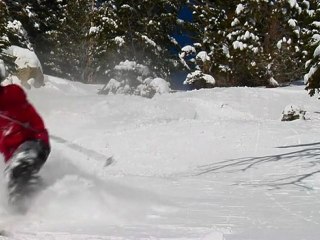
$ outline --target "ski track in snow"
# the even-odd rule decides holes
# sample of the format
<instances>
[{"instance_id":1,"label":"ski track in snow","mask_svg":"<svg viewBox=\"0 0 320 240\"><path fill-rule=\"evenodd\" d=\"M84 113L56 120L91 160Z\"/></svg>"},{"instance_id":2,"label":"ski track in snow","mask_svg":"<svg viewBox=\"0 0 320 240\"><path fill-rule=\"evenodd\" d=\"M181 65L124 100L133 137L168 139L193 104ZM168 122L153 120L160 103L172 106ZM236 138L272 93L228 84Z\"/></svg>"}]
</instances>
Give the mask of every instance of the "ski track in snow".
<instances>
[{"instance_id":1,"label":"ski track in snow","mask_svg":"<svg viewBox=\"0 0 320 240\"><path fill-rule=\"evenodd\" d=\"M48 76L46 88L28 91L28 96L45 118L50 132L53 136L51 156L41 172L45 185L30 201L29 211L24 215L17 215L10 212L6 203L4 184L0 185L0 230L5 236L0 236L0 240L58 239L121 240L125 239L234 240L298 240L302 239L317 240L319 235L320 213L319 133L318 100L308 97L302 86L287 87L278 89L238 88L204 90L171 94L148 99L131 96L96 96L98 85L86 85ZM280 122L281 113L285 106L292 103L301 105L307 109L309 121Z\"/></svg>"}]
</instances>

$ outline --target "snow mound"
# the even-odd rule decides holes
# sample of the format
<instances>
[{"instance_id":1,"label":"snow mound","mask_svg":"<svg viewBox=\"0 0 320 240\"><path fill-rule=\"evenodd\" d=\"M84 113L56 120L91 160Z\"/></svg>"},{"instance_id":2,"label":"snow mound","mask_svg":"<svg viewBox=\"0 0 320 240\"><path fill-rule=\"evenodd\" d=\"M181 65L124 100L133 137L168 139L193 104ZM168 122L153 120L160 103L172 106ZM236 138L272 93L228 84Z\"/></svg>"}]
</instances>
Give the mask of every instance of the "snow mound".
<instances>
[{"instance_id":1,"label":"snow mound","mask_svg":"<svg viewBox=\"0 0 320 240\"><path fill-rule=\"evenodd\" d=\"M305 119L305 115L306 111L302 110L301 107L299 107L291 104L286 106L282 113L282 121L292 121L298 119Z\"/></svg>"},{"instance_id":2,"label":"snow mound","mask_svg":"<svg viewBox=\"0 0 320 240\"><path fill-rule=\"evenodd\" d=\"M15 63L17 64L19 70L20 69L29 67L34 68L40 68L42 71L42 67L40 62L38 58L34 52L28 49L13 45L14 46L11 46L4 52L12 56L16 57Z\"/></svg>"}]
</instances>

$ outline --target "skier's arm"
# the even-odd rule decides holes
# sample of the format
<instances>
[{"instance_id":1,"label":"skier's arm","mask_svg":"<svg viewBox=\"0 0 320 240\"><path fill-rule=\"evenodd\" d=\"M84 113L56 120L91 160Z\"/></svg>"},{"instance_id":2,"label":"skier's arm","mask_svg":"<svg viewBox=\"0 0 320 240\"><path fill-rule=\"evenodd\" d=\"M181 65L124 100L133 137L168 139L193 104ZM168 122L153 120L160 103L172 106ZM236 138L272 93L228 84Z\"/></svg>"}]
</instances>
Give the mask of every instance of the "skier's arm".
<instances>
[{"instance_id":1,"label":"skier's arm","mask_svg":"<svg viewBox=\"0 0 320 240\"><path fill-rule=\"evenodd\" d=\"M49 137L47 129L45 127L44 123L42 119L38 113L32 105L28 102L26 102L25 107L29 117L28 122L32 131L34 131L34 137L39 140L41 140L45 143L49 144Z\"/></svg>"}]
</instances>

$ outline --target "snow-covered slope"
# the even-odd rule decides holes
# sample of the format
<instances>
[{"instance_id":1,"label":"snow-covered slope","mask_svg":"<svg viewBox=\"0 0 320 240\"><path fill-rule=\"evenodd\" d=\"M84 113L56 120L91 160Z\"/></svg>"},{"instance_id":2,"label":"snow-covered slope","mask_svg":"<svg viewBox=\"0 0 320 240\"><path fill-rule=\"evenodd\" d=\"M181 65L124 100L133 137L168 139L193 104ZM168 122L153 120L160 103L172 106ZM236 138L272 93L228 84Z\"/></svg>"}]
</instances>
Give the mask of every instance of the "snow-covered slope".
<instances>
[{"instance_id":1,"label":"snow-covered slope","mask_svg":"<svg viewBox=\"0 0 320 240\"><path fill-rule=\"evenodd\" d=\"M27 92L30 99L44 117L52 138L52 154L41 172L46 186L31 200L29 211L24 215L14 215L7 210L4 185L1 185L0 210L0 228L8 231L8 239L142 239L271 240L296 240L300 239L315 240L319 238L320 210L319 198L320 182L319 153L319 101L309 97L300 85L276 89L252 88L219 88L163 95L148 99L131 96L111 96L97 95L98 85L86 85L48 76L46 87L36 90L32 89ZM288 104L298 105L307 111L306 121L281 122L281 113Z\"/></svg>"}]
</instances>

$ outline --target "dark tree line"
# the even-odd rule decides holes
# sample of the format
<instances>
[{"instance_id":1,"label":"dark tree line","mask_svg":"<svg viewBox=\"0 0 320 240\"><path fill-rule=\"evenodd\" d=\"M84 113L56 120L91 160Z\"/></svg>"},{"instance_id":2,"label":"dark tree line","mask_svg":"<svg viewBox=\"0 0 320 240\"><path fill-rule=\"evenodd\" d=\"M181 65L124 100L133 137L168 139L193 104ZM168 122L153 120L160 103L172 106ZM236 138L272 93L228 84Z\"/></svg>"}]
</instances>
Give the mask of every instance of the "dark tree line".
<instances>
[{"instance_id":1,"label":"dark tree line","mask_svg":"<svg viewBox=\"0 0 320 240\"><path fill-rule=\"evenodd\" d=\"M291 1L287 0L269 1L246 0L220 1L197 0L195 4L189 5L193 10L194 22L191 26L195 43L195 58L191 58L193 67L202 73L213 75L218 86L272 86L286 84L302 78L309 70L311 65L306 64L310 60L318 62L314 57L314 50L319 44L319 21L320 5L318 0L303 0ZM204 60L204 52L208 57ZM200 81L196 77L195 81Z\"/></svg>"},{"instance_id":2,"label":"dark tree line","mask_svg":"<svg viewBox=\"0 0 320 240\"><path fill-rule=\"evenodd\" d=\"M119 68L129 61L132 66L145 66L148 70L144 77L160 77L168 80L172 72L184 70L190 73L186 82L199 88L217 86L274 86L286 84L304 77L310 94L314 94L320 86L319 54L320 28L320 4L318 0L281 0L275 1L243 0L223 1L195 0L191 1L183 0L137 0L133 1L113 0L106 1L88 0L22 0L18 1L8 0L0 0L0 50L12 45L17 45L34 50L42 63L46 73L86 83L107 82L111 79L119 79ZM187 6L192 12L192 22L185 22L178 17L180 9ZM179 42L179 33L188 34L193 43L193 46L182 46ZM141 82L145 81L135 68L133 76ZM0 51L0 58L6 62L11 61Z\"/></svg>"}]
</instances>

